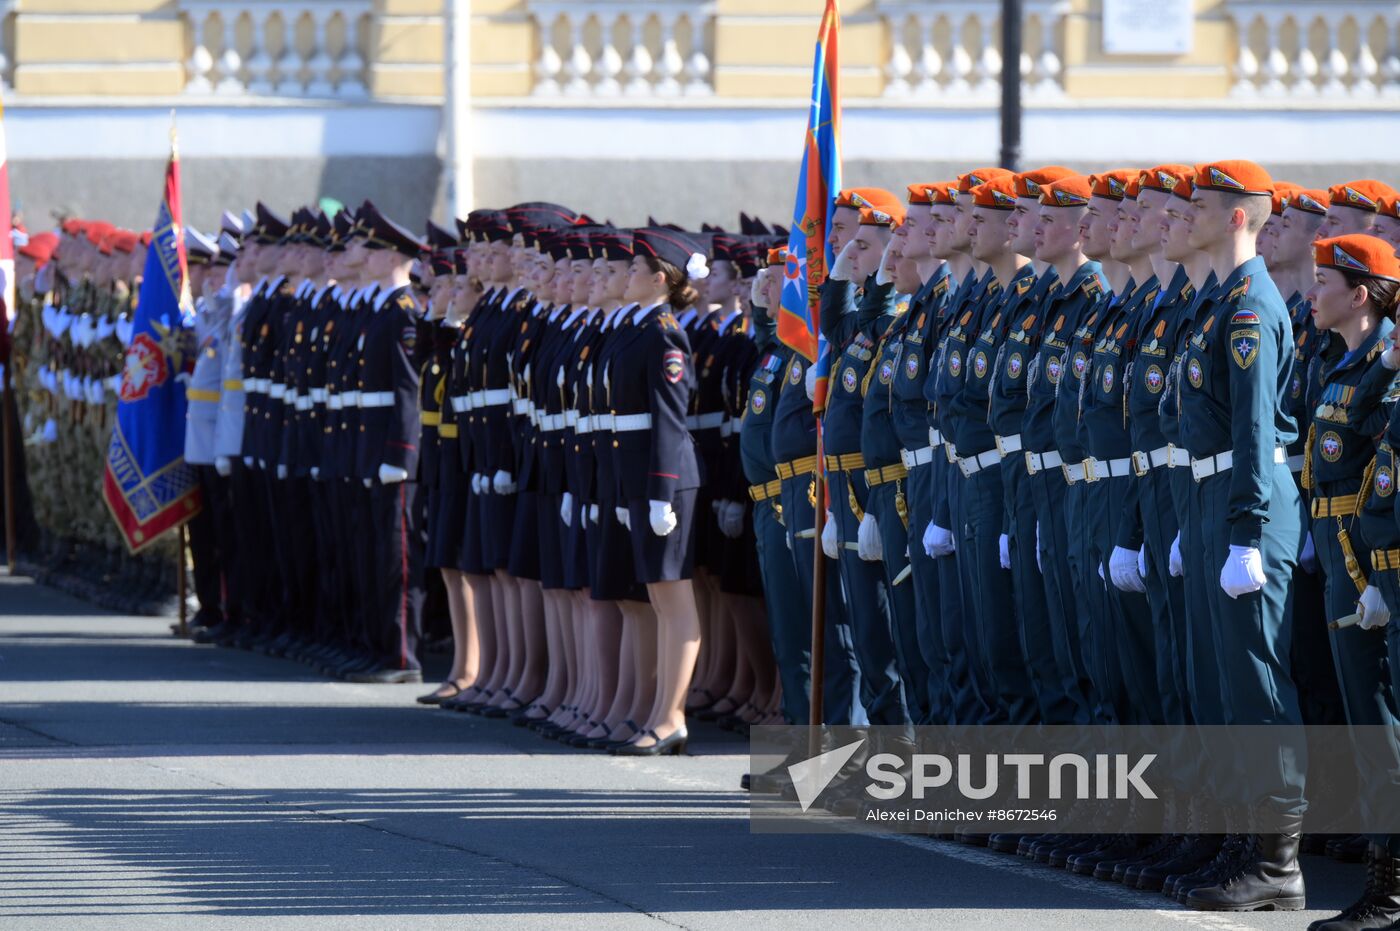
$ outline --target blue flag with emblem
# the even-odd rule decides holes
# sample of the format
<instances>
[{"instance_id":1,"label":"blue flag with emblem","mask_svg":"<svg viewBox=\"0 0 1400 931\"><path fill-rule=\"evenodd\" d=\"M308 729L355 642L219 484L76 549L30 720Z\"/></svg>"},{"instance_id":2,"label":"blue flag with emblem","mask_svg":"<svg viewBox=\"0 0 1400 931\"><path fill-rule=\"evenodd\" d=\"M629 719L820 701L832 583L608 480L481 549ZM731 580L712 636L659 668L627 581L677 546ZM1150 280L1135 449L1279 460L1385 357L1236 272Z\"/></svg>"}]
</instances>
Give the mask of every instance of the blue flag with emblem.
<instances>
[{"instance_id":1,"label":"blue flag with emblem","mask_svg":"<svg viewBox=\"0 0 1400 931\"><path fill-rule=\"evenodd\" d=\"M151 546L162 535L198 514L201 502L196 473L183 459L186 412L185 384L194 362L185 252L180 208L179 165L172 131L172 153L166 169L163 195L152 232L121 376L116 420L109 446L103 481L103 497L133 554Z\"/></svg>"}]
</instances>

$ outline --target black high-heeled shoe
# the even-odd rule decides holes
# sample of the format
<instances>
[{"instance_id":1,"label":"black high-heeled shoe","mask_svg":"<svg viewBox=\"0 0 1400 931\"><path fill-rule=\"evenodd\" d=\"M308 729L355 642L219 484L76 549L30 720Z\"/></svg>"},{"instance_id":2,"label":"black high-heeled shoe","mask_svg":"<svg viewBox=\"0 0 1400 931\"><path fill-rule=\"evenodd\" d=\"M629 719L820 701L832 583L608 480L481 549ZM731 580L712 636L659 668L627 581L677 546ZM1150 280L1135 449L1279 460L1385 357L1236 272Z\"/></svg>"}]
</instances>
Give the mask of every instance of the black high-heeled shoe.
<instances>
[{"instance_id":1,"label":"black high-heeled shoe","mask_svg":"<svg viewBox=\"0 0 1400 931\"><path fill-rule=\"evenodd\" d=\"M610 751L613 755L626 756L643 756L680 755L684 753L688 739L688 732L683 727L664 738L660 738L654 730L649 729L639 736L650 736L654 741L651 745L640 746L631 741Z\"/></svg>"}]
</instances>

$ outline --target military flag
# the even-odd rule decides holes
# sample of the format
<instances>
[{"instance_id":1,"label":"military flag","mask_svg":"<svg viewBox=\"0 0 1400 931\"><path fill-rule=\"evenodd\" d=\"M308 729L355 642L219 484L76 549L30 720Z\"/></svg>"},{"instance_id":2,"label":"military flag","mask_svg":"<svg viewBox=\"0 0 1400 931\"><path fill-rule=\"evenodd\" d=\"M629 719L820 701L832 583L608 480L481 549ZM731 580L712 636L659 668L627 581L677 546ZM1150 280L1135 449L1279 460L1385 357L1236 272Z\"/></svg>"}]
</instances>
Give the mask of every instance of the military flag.
<instances>
[{"instance_id":1,"label":"military flag","mask_svg":"<svg viewBox=\"0 0 1400 931\"><path fill-rule=\"evenodd\" d=\"M163 196L155 220L122 373L116 417L104 471L103 497L133 554L151 545L159 536L195 516L201 505L196 473L183 459L186 412L185 382L192 365L186 256L181 222L179 164L172 131L172 149L165 173Z\"/></svg>"},{"instance_id":2,"label":"military flag","mask_svg":"<svg viewBox=\"0 0 1400 931\"><path fill-rule=\"evenodd\" d=\"M816 43L810 108L806 127L777 326L778 338L810 362L819 362L817 408L824 407L826 356L819 324L819 290L833 259L827 243L835 198L841 189L839 70L838 45L840 22L837 0L827 0Z\"/></svg>"}]
</instances>

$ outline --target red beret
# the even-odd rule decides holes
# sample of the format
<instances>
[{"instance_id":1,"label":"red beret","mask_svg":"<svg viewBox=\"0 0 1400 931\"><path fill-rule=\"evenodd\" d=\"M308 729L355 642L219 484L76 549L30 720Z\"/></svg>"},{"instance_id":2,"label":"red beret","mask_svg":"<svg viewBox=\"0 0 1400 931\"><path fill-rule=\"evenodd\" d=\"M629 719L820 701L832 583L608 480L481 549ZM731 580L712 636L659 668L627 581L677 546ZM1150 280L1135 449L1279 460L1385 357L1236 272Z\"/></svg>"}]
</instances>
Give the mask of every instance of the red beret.
<instances>
[{"instance_id":1,"label":"red beret","mask_svg":"<svg viewBox=\"0 0 1400 931\"><path fill-rule=\"evenodd\" d=\"M60 241L59 236L52 232L42 232L30 236L28 242L17 250L20 254L34 260L37 264L42 265L49 261L57 249Z\"/></svg>"}]
</instances>

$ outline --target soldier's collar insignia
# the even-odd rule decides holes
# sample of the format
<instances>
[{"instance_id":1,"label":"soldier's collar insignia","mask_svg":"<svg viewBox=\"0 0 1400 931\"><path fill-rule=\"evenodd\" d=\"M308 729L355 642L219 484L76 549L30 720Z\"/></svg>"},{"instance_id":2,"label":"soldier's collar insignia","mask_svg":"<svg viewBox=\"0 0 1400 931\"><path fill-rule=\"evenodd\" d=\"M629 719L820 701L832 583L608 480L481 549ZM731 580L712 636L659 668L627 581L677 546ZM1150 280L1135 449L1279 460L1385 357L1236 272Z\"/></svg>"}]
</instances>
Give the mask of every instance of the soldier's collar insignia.
<instances>
[{"instance_id":1,"label":"soldier's collar insignia","mask_svg":"<svg viewBox=\"0 0 1400 931\"><path fill-rule=\"evenodd\" d=\"M1017 283L1016 290L1017 295L1023 295L1034 286L1034 281L1032 278L1028 277Z\"/></svg>"}]
</instances>

